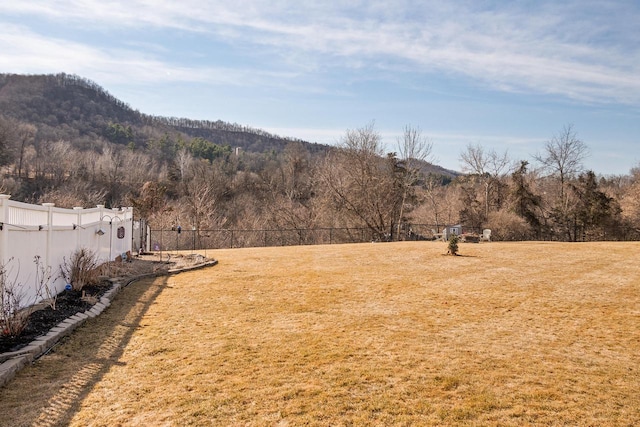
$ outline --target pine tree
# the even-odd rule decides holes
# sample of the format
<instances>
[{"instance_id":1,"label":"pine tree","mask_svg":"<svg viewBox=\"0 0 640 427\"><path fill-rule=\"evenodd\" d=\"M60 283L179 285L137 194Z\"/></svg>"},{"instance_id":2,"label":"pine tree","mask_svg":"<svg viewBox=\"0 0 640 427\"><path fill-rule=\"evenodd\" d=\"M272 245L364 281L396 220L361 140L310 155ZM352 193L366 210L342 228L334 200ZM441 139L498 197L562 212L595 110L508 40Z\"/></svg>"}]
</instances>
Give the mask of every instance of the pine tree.
<instances>
[{"instance_id":1,"label":"pine tree","mask_svg":"<svg viewBox=\"0 0 640 427\"><path fill-rule=\"evenodd\" d=\"M455 256L458 255L458 249L459 251L458 245L459 239L457 235L456 234L452 234L449 239L448 242L448 254Z\"/></svg>"}]
</instances>

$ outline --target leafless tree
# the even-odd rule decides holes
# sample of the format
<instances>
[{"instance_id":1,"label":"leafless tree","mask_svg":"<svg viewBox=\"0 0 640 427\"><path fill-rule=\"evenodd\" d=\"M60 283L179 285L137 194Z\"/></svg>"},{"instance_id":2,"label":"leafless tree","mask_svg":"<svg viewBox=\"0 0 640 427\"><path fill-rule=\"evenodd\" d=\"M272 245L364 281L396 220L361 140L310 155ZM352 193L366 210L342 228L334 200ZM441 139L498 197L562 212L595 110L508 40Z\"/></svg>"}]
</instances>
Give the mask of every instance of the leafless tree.
<instances>
[{"instance_id":1,"label":"leafless tree","mask_svg":"<svg viewBox=\"0 0 640 427\"><path fill-rule=\"evenodd\" d=\"M451 205L446 201L446 196L452 192L444 186L443 187L441 180L430 174L426 179L421 191L423 202L421 211L425 212L422 217L427 217L428 223L435 226L434 232L439 233L441 225L444 225L447 207Z\"/></svg>"},{"instance_id":2,"label":"leafless tree","mask_svg":"<svg viewBox=\"0 0 640 427\"><path fill-rule=\"evenodd\" d=\"M375 123L372 122L363 127L353 130L351 129L347 130L345 135L341 141L339 146L351 154L355 155L362 162L368 163L367 161L374 157L381 157L384 153L381 136L375 129Z\"/></svg>"},{"instance_id":3,"label":"leafless tree","mask_svg":"<svg viewBox=\"0 0 640 427\"><path fill-rule=\"evenodd\" d=\"M23 167L23 163L25 158L25 153L28 143L32 141L37 131L36 127L31 124L20 124L17 130L18 143L17 152L18 150L17 170L17 174L18 178L22 178Z\"/></svg>"},{"instance_id":4,"label":"leafless tree","mask_svg":"<svg viewBox=\"0 0 640 427\"><path fill-rule=\"evenodd\" d=\"M569 191L569 184L583 169L583 161L590 153L584 142L579 139L572 125L567 125L561 131L545 144L544 153L533 156L541 165L543 170L549 174L550 184L547 196L550 209L548 215L552 223L554 223L557 231L567 239L573 239L572 231L575 227L575 220L572 209L576 202L574 192Z\"/></svg>"},{"instance_id":5,"label":"leafless tree","mask_svg":"<svg viewBox=\"0 0 640 427\"><path fill-rule=\"evenodd\" d=\"M625 192L621 199L622 216L631 226L636 232L640 233L640 165L631 170L632 179L628 186L626 187Z\"/></svg>"},{"instance_id":6,"label":"leafless tree","mask_svg":"<svg viewBox=\"0 0 640 427\"><path fill-rule=\"evenodd\" d=\"M432 157L433 143L427 138L423 136L419 128L408 125L404 127L403 136L397 140L398 154L402 171L401 180L401 199L399 215L397 222L397 234L399 237L402 222L408 200L412 194L415 186L419 182L422 168L426 162L432 161Z\"/></svg>"},{"instance_id":7,"label":"leafless tree","mask_svg":"<svg viewBox=\"0 0 640 427\"><path fill-rule=\"evenodd\" d=\"M0 166L6 165L12 162L15 149L16 131L16 126L13 120L3 118L5 117L0 116Z\"/></svg>"},{"instance_id":8,"label":"leafless tree","mask_svg":"<svg viewBox=\"0 0 640 427\"><path fill-rule=\"evenodd\" d=\"M347 131L338 148L328 155L321 168L321 186L326 193L326 200L345 221L351 220L355 226L366 226L376 239L387 240L392 230L392 225L397 216L401 198L395 168L395 157L391 156L386 159L382 157L383 151L381 137L372 123L362 128Z\"/></svg>"},{"instance_id":9,"label":"leafless tree","mask_svg":"<svg viewBox=\"0 0 640 427\"><path fill-rule=\"evenodd\" d=\"M484 192L484 211L485 217L488 217L490 208L491 192L499 186L500 180L507 173L509 166L509 161L508 152L498 153L494 150L487 151L479 144L475 145L469 144L464 152L462 152L460 158L462 162L462 171L473 175L482 185Z\"/></svg>"},{"instance_id":10,"label":"leafless tree","mask_svg":"<svg viewBox=\"0 0 640 427\"><path fill-rule=\"evenodd\" d=\"M583 161L589 154L588 148L583 141L579 139L572 125L566 125L561 131L545 144L544 153L535 155L534 158L549 172L558 179L560 186L560 199L561 203L566 204L566 187L568 180L574 177L583 170Z\"/></svg>"},{"instance_id":11,"label":"leafless tree","mask_svg":"<svg viewBox=\"0 0 640 427\"><path fill-rule=\"evenodd\" d=\"M140 152L128 150L123 150L122 155L122 166L121 173L123 177L123 182L128 188L133 189L140 188L147 182L164 178L163 173L163 169L149 156Z\"/></svg>"},{"instance_id":12,"label":"leafless tree","mask_svg":"<svg viewBox=\"0 0 640 427\"><path fill-rule=\"evenodd\" d=\"M176 208L176 212L182 213L187 216L180 219L188 222L194 227L199 239L201 229L220 225L219 223L224 220L220 215L223 210L221 204L221 200L227 195L228 187L227 176L219 169L217 164L211 164L206 161L202 160L194 162L192 169L191 179L185 184L185 192L182 196L179 201L183 209Z\"/></svg>"},{"instance_id":13,"label":"leafless tree","mask_svg":"<svg viewBox=\"0 0 640 427\"><path fill-rule=\"evenodd\" d=\"M177 177L179 181L180 185L184 186L186 181L190 178L191 169L194 162L194 159L190 152L186 148L182 148L176 153L175 160L175 164L177 172Z\"/></svg>"},{"instance_id":14,"label":"leafless tree","mask_svg":"<svg viewBox=\"0 0 640 427\"><path fill-rule=\"evenodd\" d=\"M122 186L124 179L123 171L124 167L124 156L121 148L105 144L102 154L97 161L100 177L108 191L107 196L106 204L110 206L116 206L123 202L122 197Z\"/></svg>"},{"instance_id":15,"label":"leafless tree","mask_svg":"<svg viewBox=\"0 0 640 427\"><path fill-rule=\"evenodd\" d=\"M76 179L72 179L59 186L54 186L43 192L39 199L39 203L49 202L54 203L58 207L70 208L77 207L93 207L99 204L103 204L106 197L106 190L98 186L92 186L89 182Z\"/></svg>"},{"instance_id":16,"label":"leafless tree","mask_svg":"<svg viewBox=\"0 0 640 427\"><path fill-rule=\"evenodd\" d=\"M311 228L317 225L316 203L314 203L315 169L313 165L311 153L298 142L290 142L282 154L277 158L272 167L267 168L261 175L268 199L268 203L272 205L272 209L266 209L267 216L270 226L278 228L294 229L299 230Z\"/></svg>"}]
</instances>

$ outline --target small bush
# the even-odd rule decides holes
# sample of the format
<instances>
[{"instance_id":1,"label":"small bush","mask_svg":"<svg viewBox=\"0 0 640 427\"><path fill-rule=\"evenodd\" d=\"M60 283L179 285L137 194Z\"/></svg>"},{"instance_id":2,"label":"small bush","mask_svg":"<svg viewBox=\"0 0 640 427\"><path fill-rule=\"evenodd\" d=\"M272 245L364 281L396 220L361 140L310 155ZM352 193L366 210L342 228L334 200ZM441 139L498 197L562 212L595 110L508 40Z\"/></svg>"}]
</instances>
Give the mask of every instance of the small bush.
<instances>
[{"instance_id":1,"label":"small bush","mask_svg":"<svg viewBox=\"0 0 640 427\"><path fill-rule=\"evenodd\" d=\"M63 263L60 267L61 275L72 287L74 291L81 291L85 285L91 285L99 283L100 270L98 267L98 262L94 252L86 248L82 248L73 253L69 260L63 257Z\"/></svg>"}]
</instances>

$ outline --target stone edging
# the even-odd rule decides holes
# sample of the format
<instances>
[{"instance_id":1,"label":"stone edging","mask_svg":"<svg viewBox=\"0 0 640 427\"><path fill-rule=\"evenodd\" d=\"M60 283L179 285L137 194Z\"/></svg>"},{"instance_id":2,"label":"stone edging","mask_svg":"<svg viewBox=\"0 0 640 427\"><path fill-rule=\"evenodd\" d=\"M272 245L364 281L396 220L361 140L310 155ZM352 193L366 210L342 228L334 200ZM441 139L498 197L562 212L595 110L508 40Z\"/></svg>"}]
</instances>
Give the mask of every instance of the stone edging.
<instances>
[{"instance_id":1,"label":"stone edging","mask_svg":"<svg viewBox=\"0 0 640 427\"><path fill-rule=\"evenodd\" d=\"M77 313L61 322L44 335L37 338L26 346L16 351L0 354L0 388L5 385L14 378L18 371L51 350L62 338L69 335L89 318L97 317L108 307L121 289L138 280L150 277L158 277L164 275L170 275L216 265L218 261L214 260L202 264L169 270L165 273L147 273L129 278L122 283L119 278L111 279L112 287L87 311Z\"/></svg>"}]
</instances>

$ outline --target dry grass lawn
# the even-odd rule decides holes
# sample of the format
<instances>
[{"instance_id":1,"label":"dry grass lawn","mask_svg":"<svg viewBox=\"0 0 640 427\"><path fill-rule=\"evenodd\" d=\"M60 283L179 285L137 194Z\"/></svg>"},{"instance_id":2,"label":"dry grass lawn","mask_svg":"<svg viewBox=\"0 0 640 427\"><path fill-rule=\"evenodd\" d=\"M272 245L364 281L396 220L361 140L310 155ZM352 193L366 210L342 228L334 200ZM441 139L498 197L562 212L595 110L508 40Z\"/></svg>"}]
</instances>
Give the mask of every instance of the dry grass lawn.
<instances>
[{"instance_id":1,"label":"dry grass lawn","mask_svg":"<svg viewBox=\"0 0 640 427\"><path fill-rule=\"evenodd\" d=\"M220 265L205 270L138 282L125 289L103 315L86 323L54 351L20 373L0 394L0 425L146 426L221 425L278 426L317 425L513 425L640 425L640 267L638 243L514 243L460 244L460 257L445 256L446 242L399 243L221 250L213 252Z\"/></svg>"}]
</instances>

